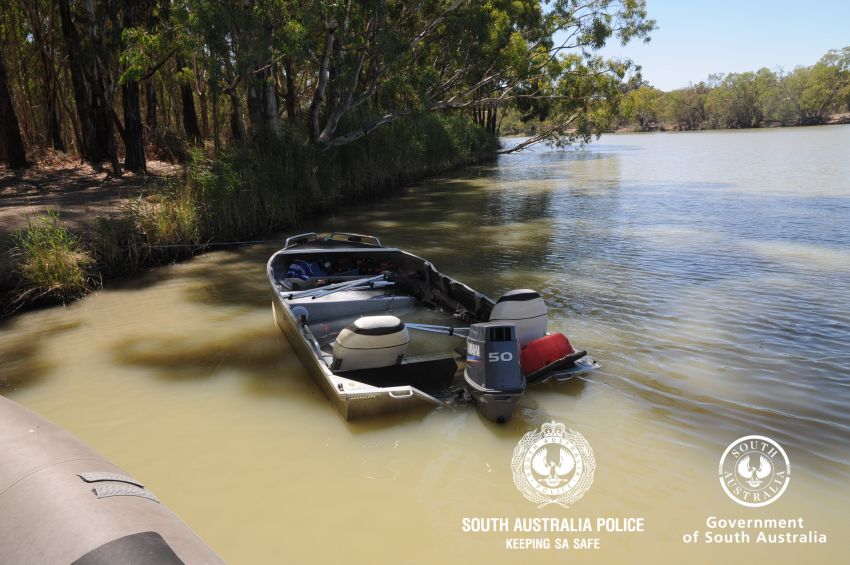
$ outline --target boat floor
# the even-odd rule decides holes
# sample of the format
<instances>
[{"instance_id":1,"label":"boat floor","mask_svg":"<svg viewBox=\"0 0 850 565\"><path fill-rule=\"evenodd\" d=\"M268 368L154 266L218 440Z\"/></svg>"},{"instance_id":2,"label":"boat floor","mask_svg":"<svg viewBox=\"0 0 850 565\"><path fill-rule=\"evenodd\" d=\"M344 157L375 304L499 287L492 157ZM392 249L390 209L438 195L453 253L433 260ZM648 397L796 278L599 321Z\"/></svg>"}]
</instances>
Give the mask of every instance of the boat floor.
<instances>
[{"instance_id":1,"label":"boat floor","mask_svg":"<svg viewBox=\"0 0 850 565\"><path fill-rule=\"evenodd\" d=\"M378 387L411 386L429 394L436 395L445 391L462 380L462 359L456 350L465 346L465 339L460 336L410 330L411 339L402 364L383 368L335 372L341 377ZM322 319L308 324L322 351L322 360L329 368L333 362L333 343L340 331L362 315L394 315L404 322L452 327L468 327L467 323L440 309L427 307L404 294L386 289L371 289L358 291L341 291L305 304L306 300L290 302L295 306L300 303L311 309L311 318L318 304L321 312L326 312L324 304L333 305L343 312L342 316ZM357 298L358 314L350 314L352 298ZM369 303L374 303L376 308L384 304L378 311L370 308L364 312L364 307L369 307Z\"/></svg>"}]
</instances>

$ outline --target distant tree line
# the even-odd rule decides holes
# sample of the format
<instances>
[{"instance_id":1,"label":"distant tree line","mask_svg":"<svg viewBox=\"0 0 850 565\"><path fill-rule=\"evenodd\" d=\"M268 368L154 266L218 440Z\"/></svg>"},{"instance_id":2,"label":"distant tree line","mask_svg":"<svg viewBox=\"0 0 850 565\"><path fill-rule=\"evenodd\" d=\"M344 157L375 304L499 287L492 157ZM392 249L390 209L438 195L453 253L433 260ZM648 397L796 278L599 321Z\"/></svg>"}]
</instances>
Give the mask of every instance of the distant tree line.
<instances>
[{"instance_id":1,"label":"distant tree line","mask_svg":"<svg viewBox=\"0 0 850 565\"><path fill-rule=\"evenodd\" d=\"M708 80L686 88L665 92L645 84L638 84L628 87L619 107L619 126L633 126L642 131L670 128L681 130L754 128L775 125L784 126L817 125L826 123L834 114L850 112L850 46L840 50L831 50L812 66L801 66L788 73L772 71L766 68L753 72L709 76Z\"/></svg>"},{"instance_id":2,"label":"distant tree line","mask_svg":"<svg viewBox=\"0 0 850 565\"><path fill-rule=\"evenodd\" d=\"M593 129L594 117L630 70L632 64L606 60L594 54L608 40L646 39L656 23L647 17L644 0L558 0L544 4L539 0L211 0L6 0L0 3L0 159L13 168L28 165L27 155L46 150L73 152L97 167L106 162L115 175L124 170L144 173L150 155L172 155L202 145L215 154L224 146L262 149L264 136L286 133L296 142L326 149L353 143L380 127L418 113L461 112L495 132L498 107L512 100L530 113L543 111L554 120L548 136L562 136L570 123Z\"/></svg>"}]
</instances>

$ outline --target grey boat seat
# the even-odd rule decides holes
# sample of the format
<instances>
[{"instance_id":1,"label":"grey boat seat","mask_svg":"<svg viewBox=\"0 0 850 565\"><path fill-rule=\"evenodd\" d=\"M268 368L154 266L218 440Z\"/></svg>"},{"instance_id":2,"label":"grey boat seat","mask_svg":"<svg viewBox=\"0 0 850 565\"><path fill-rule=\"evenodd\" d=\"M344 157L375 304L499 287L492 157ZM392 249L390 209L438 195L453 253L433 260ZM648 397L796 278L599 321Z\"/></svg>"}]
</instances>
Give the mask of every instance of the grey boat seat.
<instances>
[{"instance_id":1,"label":"grey boat seat","mask_svg":"<svg viewBox=\"0 0 850 565\"><path fill-rule=\"evenodd\" d=\"M309 323L331 320L346 320L350 322L359 316L369 314L407 309L415 306L416 300L412 296L393 290L377 289L341 290L314 300L310 296L296 297L289 301L291 308L302 307L306 309Z\"/></svg>"}]
</instances>

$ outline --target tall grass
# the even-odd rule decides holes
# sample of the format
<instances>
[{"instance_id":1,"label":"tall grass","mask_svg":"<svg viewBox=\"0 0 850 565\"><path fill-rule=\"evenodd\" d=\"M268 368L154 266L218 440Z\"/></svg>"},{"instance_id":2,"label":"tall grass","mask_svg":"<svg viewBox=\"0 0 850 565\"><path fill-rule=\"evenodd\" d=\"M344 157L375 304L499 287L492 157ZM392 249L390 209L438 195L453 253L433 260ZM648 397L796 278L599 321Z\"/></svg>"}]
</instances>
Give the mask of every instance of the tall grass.
<instances>
[{"instance_id":1,"label":"tall grass","mask_svg":"<svg viewBox=\"0 0 850 565\"><path fill-rule=\"evenodd\" d=\"M84 295L89 289L89 268L93 262L91 256L82 246L78 237L68 231L60 222L59 213L50 210L47 215L36 219L27 218L27 227L12 233L12 245L9 252L10 266L17 279L13 294L13 305L42 300L52 300L66 302Z\"/></svg>"}]
</instances>

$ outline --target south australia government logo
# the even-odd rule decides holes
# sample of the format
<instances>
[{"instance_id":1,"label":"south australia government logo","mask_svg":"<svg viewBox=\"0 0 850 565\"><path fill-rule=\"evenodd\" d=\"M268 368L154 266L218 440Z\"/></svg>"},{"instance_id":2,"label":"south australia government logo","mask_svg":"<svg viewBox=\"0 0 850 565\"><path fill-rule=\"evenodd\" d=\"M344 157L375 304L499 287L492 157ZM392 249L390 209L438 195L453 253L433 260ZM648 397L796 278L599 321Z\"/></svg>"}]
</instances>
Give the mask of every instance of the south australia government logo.
<instances>
[{"instance_id":1,"label":"south australia government logo","mask_svg":"<svg viewBox=\"0 0 850 565\"><path fill-rule=\"evenodd\" d=\"M578 501L590 488L594 480L595 462L593 452L588 442L580 433L566 429L565 425L553 421L542 425L540 429L529 432L518 442L513 454L512 465L514 483L525 498L541 507L551 504L558 504L566 508Z\"/></svg>"},{"instance_id":2,"label":"south australia government logo","mask_svg":"<svg viewBox=\"0 0 850 565\"><path fill-rule=\"evenodd\" d=\"M778 443L765 436L753 435L739 438L728 446L720 459L719 478L723 489L732 500L744 506L753 507L765 506L777 500L787 488L790 478L790 464L787 454Z\"/></svg>"}]
</instances>

